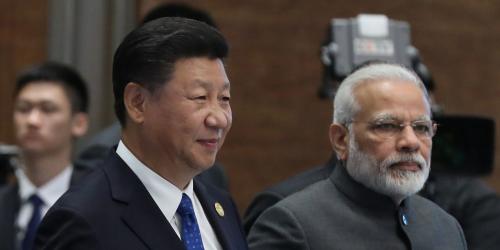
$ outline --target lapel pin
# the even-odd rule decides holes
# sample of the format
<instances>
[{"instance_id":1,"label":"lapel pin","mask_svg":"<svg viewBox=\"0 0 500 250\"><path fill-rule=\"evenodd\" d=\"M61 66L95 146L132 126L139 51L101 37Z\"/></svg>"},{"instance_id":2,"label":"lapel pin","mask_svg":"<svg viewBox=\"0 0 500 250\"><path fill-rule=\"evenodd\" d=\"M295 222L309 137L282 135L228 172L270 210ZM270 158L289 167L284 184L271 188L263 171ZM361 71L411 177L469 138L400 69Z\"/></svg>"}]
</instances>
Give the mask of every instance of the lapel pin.
<instances>
[{"instance_id":1,"label":"lapel pin","mask_svg":"<svg viewBox=\"0 0 500 250\"><path fill-rule=\"evenodd\" d=\"M224 210L220 203L218 202L217 202L214 204L215 208L216 211L219 216L224 217Z\"/></svg>"}]
</instances>

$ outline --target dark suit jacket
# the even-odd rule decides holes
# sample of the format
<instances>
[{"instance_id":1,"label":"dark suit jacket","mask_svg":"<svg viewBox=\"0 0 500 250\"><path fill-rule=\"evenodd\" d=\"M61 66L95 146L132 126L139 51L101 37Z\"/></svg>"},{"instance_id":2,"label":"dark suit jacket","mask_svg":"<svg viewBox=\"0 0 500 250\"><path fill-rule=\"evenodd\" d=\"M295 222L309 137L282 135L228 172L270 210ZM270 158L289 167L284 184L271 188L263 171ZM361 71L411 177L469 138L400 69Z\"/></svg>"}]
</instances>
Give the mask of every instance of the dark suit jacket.
<instances>
[{"instance_id":1,"label":"dark suit jacket","mask_svg":"<svg viewBox=\"0 0 500 250\"><path fill-rule=\"evenodd\" d=\"M97 169L87 178L85 183L69 190L49 211L40 225L35 244L37 249L63 250L78 249L118 249L122 250L159 249L185 249L183 244L146 189L139 179L120 157L112 151L101 167ZM206 214L223 249L234 250L244 250L248 248L235 205L227 193L211 186L205 185L195 180L194 185L194 190L200 200ZM224 216L218 215L214 207L215 202L220 203L224 209Z\"/></svg>"},{"instance_id":2,"label":"dark suit jacket","mask_svg":"<svg viewBox=\"0 0 500 250\"><path fill-rule=\"evenodd\" d=\"M16 234L15 225L15 221L17 217L20 206L20 198L18 192L18 187L17 182L16 184L8 185L0 189L0 250L13 250L15 246L15 232ZM91 171L91 169L80 165L74 164L74 169L71 178L70 185L73 185L83 178L87 174Z\"/></svg>"}]
</instances>

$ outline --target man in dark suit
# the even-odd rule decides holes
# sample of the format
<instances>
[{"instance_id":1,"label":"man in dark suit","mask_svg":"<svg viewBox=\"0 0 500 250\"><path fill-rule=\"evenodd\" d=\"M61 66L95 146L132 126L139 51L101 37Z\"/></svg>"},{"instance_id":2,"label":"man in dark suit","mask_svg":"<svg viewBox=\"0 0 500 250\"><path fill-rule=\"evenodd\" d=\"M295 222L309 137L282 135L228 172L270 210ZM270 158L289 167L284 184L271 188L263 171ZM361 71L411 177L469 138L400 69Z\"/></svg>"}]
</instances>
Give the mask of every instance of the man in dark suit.
<instances>
[{"instance_id":1,"label":"man in dark suit","mask_svg":"<svg viewBox=\"0 0 500 250\"><path fill-rule=\"evenodd\" d=\"M93 136L82 150L76 160L76 162L86 165L96 165L105 158L110 150L120 141L121 129L120 123L117 121L111 125ZM217 28L215 21L210 14L205 11L196 8L183 3L164 3L157 6L148 12L142 20L142 24L163 17L182 17L197 20L206 23L212 27ZM215 162L214 166L196 176L196 179L208 184L214 185L225 190L229 190L229 182L223 167L220 163Z\"/></svg>"},{"instance_id":2,"label":"man in dark suit","mask_svg":"<svg viewBox=\"0 0 500 250\"><path fill-rule=\"evenodd\" d=\"M228 49L225 39L217 30L203 23L189 19L167 17L149 22L131 32L124 40L115 53L113 67L113 84L116 114L123 128L121 141L100 167L91 174L84 183L66 193L50 210L40 226L36 241L36 249L243 249L248 249L235 204L227 193L212 186L207 185L192 179L198 174L212 166L232 122L230 103L230 86L222 60L227 55Z\"/></svg>"},{"instance_id":3,"label":"man in dark suit","mask_svg":"<svg viewBox=\"0 0 500 250\"><path fill-rule=\"evenodd\" d=\"M269 249L309 249L314 250L341 249L468 249L460 226L456 220L432 202L415 194L422 188L429 174L432 138L435 133L436 125L432 122L428 95L424 86L418 77L412 72L398 65L378 63L360 68L342 82L335 97L334 121L330 127L330 141L339 161L329 178L315 183L285 198L263 212L250 230L248 237L250 249L260 250Z\"/></svg>"},{"instance_id":4,"label":"man in dark suit","mask_svg":"<svg viewBox=\"0 0 500 250\"><path fill-rule=\"evenodd\" d=\"M88 120L87 116L88 100L86 85L81 77L69 67L55 63L46 63L32 67L18 77L15 88L14 122L16 133L17 145L20 151L20 164L14 172L16 181L0 189L0 250L27 249L32 249L35 232L39 222L52 204L73 184L90 170L86 167L76 164L71 164L71 156L74 139L86 133Z\"/></svg>"}]
</instances>

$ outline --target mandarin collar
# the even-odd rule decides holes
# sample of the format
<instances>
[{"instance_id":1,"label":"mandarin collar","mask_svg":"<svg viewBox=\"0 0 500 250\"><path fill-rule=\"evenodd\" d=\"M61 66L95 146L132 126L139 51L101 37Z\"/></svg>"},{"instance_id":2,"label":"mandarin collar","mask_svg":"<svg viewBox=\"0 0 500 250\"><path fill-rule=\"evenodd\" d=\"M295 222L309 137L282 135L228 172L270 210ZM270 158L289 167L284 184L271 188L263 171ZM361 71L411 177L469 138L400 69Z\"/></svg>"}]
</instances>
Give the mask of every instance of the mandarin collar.
<instances>
[{"instance_id":1,"label":"mandarin collar","mask_svg":"<svg viewBox=\"0 0 500 250\"><path fill-rule=\"evenodd\" d=\"M369 208L375 212L388 212L392 214L395 211L400 207L406 207L407 205L408 199L404 199L399 206L395 204L393 200L388 196L378 193L368 188L362 184L356 181L349 175L347 171L343 165L338 165L331 174L330 179L333 183L344 195L357 204L359 204L364 207Z\"/></svg>"}]
</instances>

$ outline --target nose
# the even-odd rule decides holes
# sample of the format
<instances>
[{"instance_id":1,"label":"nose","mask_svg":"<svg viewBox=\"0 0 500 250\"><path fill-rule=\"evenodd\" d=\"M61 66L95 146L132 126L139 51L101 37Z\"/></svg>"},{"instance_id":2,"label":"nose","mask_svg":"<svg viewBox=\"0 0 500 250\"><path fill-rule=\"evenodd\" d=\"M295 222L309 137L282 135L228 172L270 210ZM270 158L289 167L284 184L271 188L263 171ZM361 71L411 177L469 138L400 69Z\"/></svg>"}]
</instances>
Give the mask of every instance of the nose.
<instances>
[{"instance_id":1,"label":"nose","mask_svg":"<svg viewBox=\"0 0 500 250\"><path fill-rule=\"evenodd\" d=\"M421 141L420 140L415 133L411 126L405 126L405 127L401 133L397 141L397 147L398 151L412 153L410 152L415 152L419 150Z\"/></svg>"},{"instance_id":2,"label":"nose","mask_svg":"<svg viewBox=\"0 0 500 250\"><path fill-rule=\"evenodd\" d=\"M232 122L232 114L230 109L225 109L219 106L211 108L205 120L205 123L207 127L209 127L219 129L226 129L230 127Z\"/></svg>"},{"instance_id":3,"label":"nose","mask_svg":"<svg viewBox=\"0 0 500 250\"><path fill-rule=\"evenodd\" d=\"M37 109L33 109L28 113L27 117L27 121L29 125L35 126L39 124L41 120L42 116L41 112Z\"/></svg>"}]
</instances>

